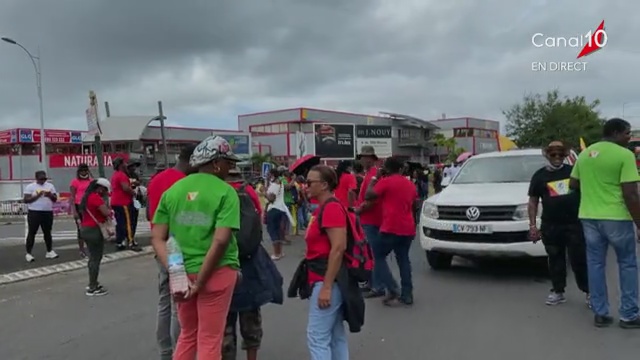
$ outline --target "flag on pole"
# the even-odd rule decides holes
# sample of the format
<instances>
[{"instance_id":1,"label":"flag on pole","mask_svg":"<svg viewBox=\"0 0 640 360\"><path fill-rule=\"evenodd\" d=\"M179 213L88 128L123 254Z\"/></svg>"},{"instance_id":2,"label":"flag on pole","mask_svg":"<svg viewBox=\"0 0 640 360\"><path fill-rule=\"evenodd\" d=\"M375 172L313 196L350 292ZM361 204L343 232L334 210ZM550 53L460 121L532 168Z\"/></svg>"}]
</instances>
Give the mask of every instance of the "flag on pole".
<instances>
[{"instance_id":1,"label":"flag on pole","mask_svg":"<svg viewBox=\"0 0 640 360\"><path fill-rule=\"evenodd\" d=\"M568 155L565 161L570 165L574 166L577 160L578 156L578 155L574 150L570 150Z\"/></svg>"},{"instance_id":2,"label":"flag on pole","mask_svg":"<svg viewBox=\"0 0 640 360\"><path fill-rule=\"evenodd\" d=\"M580 149L581 151L585 150L587 146L586 145L584 140L581 136L580 138Z\"/></svg>"}]
</instances>

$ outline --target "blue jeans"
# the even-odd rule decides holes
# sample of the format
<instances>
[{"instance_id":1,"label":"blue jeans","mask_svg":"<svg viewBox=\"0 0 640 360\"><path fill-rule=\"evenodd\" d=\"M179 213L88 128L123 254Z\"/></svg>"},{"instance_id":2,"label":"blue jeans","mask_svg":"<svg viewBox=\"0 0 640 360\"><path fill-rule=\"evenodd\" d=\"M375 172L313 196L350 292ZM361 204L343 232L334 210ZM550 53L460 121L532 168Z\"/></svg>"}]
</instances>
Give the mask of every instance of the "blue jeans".
<instances>
[{"instance_id":1,"label":"blue jeans","mask_svg":"<svg viewBox=\"0 0 640 360\"><path fill-rule=\"evenodd\" d=\"M349 360L349 354L347 337L343 322L342 307L342 295L337 285L333 285L330 303L330 307L325 309L318 308L318 298L323 282L316 282L313 287L310 302L307 332L307 341L311 360Z\"/></svg>"},{"instance_id":2,"label":"blue jeans","mask_svg":"<svg viewBox=\"0 0 640 360\"><path fill-rule=\"evenodd\" d=\"M297 206L297 219L298 229L305 228L308 226L308 212L306 204L302 204Z\"/></svg>"},{"instance_id":3,"label":"blue jeans","mask_svg":"<svg viewBox=\"0 0 640 360\"><path fill-rule=\"evenodd\" d=\"M376 253L376 248L380 246L380 234L379 227L372 225L362 225L367 241L370 245L372 252ZM378 266L378 261L374 261L374 270L372 273L371 280L369 286L371 290L376 292L380 292L384 291L384 287L379 278L379 271L377 272L375 271L375 267Z\"/></svg>"},{"instance_id":4,"label":"blue jeans","mask_svg":"<svg viewBox=\"0 0 640 360\"><path fill-rule=\"evenodd\" d=\"M282 223L285 219L287 217L286 213L278 209L272 208L267 211L266 218L266 223L267 231L269 235L272 242L277 243L282 241L285 239L281 239L281 229Z\"/></svg>"},{"instance_id":5,"label":"blue jeans","mask_svg":"<svg viewBox=\"0 0 640 360\"><path fill-rule=\"evenodd\" d=\"M413 293L411 266L409 256L409 252L414 236L404 236L381 232L379 246L372 248L375 260L374 275L380 282L383 287L387 290L388 294L395 295L399 295L403 298L407 298L412 297ZM397 282L392 274L386 259L392 251L394 252L401 278L401 291L399 291Z\"/></svg>"},{"instance_id":6,"label":"blue jeans","mask_svg":"<svg viewBox=\"0 0 640 360\"><path fill-rule=\"evenodd\" d=\"M635 320L638 316L638 269L636 255L636 238L633 221L582 220L586 244L589 284L592 309L596 315L609 315L609 306L606 279L606 261L608 245L612 246L616 254L619 272L620 292L620 319L626 321Z\"/></svg>"},{"instance_id":7,"label":"blue jeans","mask_svg":"<svg viewBox=\"0 0 640 360\"><path fill-rule=\"evenodd\" d=\"M160 355L160 360L171 360L173 356L173 352L180 332L180 328L177 315L177 308L173 302L170 292L169 285L169 275L167 269L157 261L159 268L159 301L157 313L157 317L156 336L158 348Z\"/></svg>"}]
</instances>

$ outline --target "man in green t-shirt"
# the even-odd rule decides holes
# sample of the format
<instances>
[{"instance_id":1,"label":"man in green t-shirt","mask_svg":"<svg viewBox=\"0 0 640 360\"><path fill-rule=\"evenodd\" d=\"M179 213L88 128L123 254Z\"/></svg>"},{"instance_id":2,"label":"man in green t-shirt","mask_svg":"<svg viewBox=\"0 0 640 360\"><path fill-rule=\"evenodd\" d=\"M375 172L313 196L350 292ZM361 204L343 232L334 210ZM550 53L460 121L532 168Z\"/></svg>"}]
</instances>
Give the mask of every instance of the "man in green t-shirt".
<instances>
[{"instance_id":1,"label":"man in green t-shirt","mask_svg":"<svg viewBox=\"0 0 640 360\"><path fill-rule=\"evenodd\" d=\"M183 255L185 269L189 279L189 288L185 294L173 294L178 302L178 313L182 332L174 353L175 358L193 358L197 355L204 358L220 358L224 328L238 274L239 263L237 242L233 232L240 227L240 208L238 195L234 188L224 180L238 160L227 141L220 136L210 136L195 148L190 159L190 166L199 171L178 181L163 194L153 219L152 244L161 263L168 268L168 253L166 242L170 234L174 237Z\"/></svg>"},{"instance_id":2,"label":"man in green t-shirt","mask_svg":"<svg viewBox=\"0 0 640 360\"><path fill-rule=\"evenodd\" d=\"M638 270L636 254L637 228L640 228L640 200L638 196L638 184L640 180L634 155L627 147L630 137L630 124L624 120L616 118L607 121L603 128L603 140L592 145L581 152L571 174L571 188L580 189L581 198L579 214L583 227L587 249L588 274L592 308L595 315L595 326L602 327L612 324L613 319L609 314L609 307L605 272L606 266L607 249L609 244L615 249L619 269L621 294L620 299L620 326L624 328L640 328L640 318L638 306Z\"/></svg>"}]
</instances>

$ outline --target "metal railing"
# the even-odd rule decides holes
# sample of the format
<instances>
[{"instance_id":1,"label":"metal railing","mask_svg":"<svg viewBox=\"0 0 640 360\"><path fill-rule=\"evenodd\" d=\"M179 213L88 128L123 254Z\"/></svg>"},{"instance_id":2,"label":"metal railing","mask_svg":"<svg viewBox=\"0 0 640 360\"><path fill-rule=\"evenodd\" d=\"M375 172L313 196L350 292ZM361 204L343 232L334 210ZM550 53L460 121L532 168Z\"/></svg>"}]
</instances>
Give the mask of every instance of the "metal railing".
<instances>
[{"instance_id":1,"label":"metal railing","mask_svg":"<svg viewBox=\"0 0 640 360\"><path fill-rule=\"evenodd\" d=\"M10 218L23 217L27 214L28 209L26 204L21 200L7 200L3 201L0 201L0 219L6 218ZM53 208L55 216L62 216L70 214L70 205L68 199L62 199L55 203Z\"/></svg>"}]
</instances>

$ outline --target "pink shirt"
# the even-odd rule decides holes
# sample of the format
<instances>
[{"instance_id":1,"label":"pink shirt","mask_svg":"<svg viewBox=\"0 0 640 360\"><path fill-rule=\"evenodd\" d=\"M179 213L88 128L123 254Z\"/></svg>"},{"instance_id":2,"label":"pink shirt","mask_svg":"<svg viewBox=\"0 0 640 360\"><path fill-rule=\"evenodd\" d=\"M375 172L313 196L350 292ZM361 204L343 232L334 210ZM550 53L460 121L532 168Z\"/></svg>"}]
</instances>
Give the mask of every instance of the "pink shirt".
<instances>
[{"instance_id":1,"label":"pink shirt","mask_svg":"<svg viewBox=\"0 0 640 360\"><path fill-rule=\"evenodd\" d=\"M74 196L75 204L79 205L81 202L84 194L87 188L92 180L91 178L83 179L75 178L70 182L70 187L75 188L75 192Z\"/></svg>"}]
</instances>

